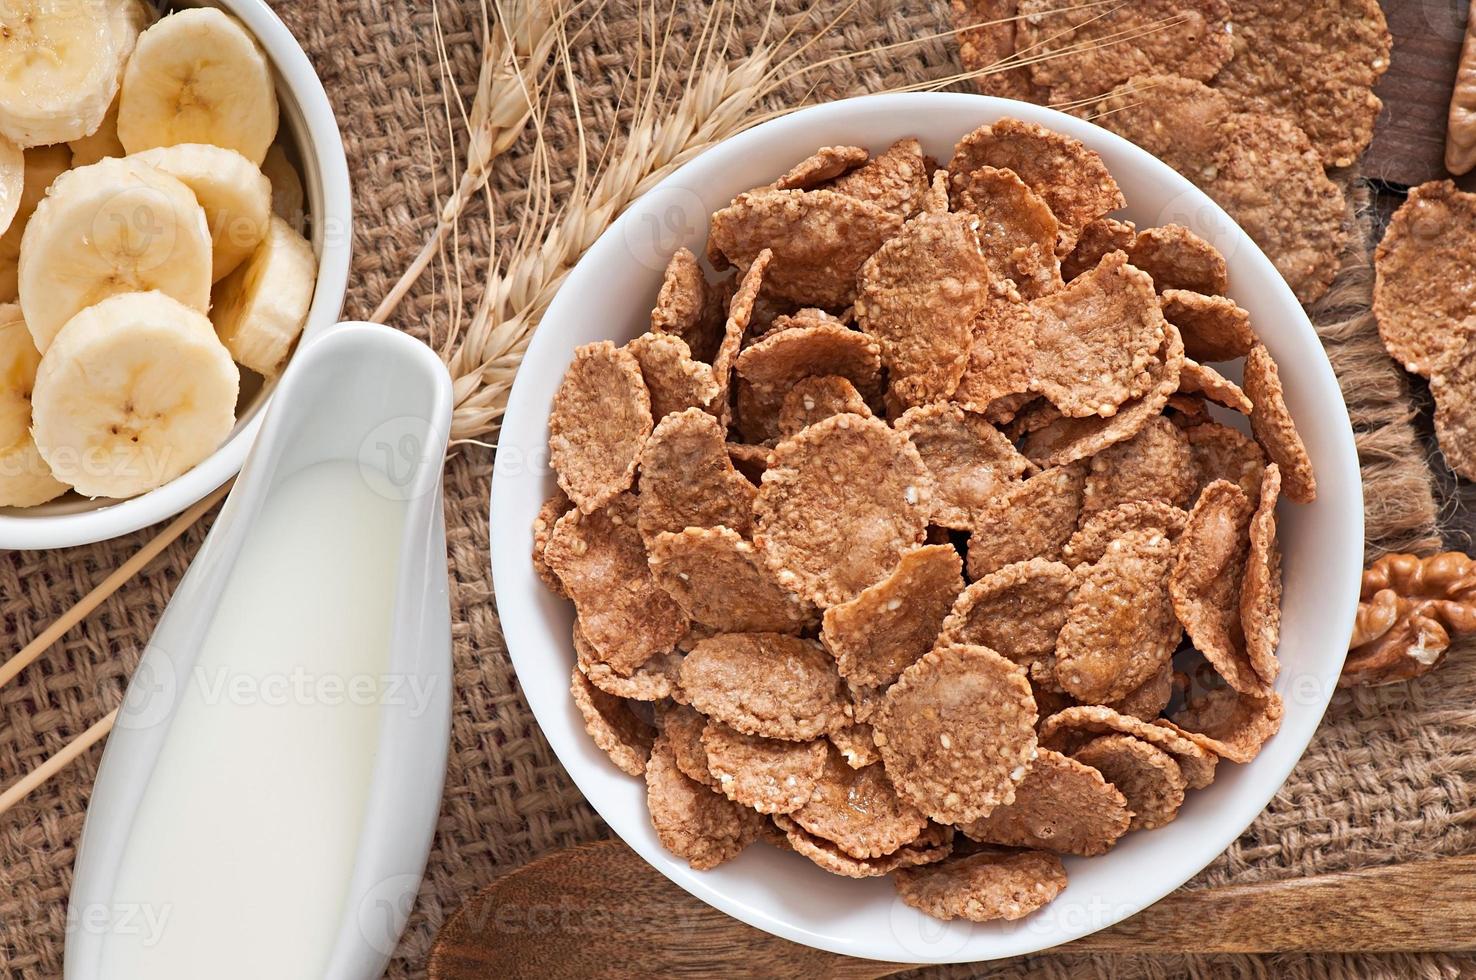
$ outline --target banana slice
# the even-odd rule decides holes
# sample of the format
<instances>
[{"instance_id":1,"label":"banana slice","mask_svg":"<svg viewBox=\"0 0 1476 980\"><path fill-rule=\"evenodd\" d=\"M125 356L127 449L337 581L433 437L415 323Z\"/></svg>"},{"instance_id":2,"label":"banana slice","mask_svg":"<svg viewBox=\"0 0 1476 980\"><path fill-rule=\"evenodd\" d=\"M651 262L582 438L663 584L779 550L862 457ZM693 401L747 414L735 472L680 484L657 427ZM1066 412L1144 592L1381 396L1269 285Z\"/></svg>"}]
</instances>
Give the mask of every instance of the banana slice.
<instances>
[{"instance_id":1,"label":"banana slice","mask_svg":"<svg viewBox=\"0 0 1476 980\"><path fill-rule=\"evenodd\" d=\"M17 304L0 304L0 507L31 507L48 501L66 492L68 488L53 477L49 467L41 456L31 435L31 395L40 358Z\"/></svg>"},{"instance_id":2,"label":"banana slice","mask_svg":"<svg viewBox=\"0 0 1476 980\"><path fill-rule=\"evenodd\" d=\"M113 294L158 290L203 313L209 308L213 248L205 216L193 193L180 181L134 159L110 159L62 174L36 209L23 236L18 268L20 301L38 349L45 353L58 330L78 312Z\"/></svg>"},{"instance_id":3,"label":"banana slice","mask_svg":"<svg viewBox=\"0 0 1476 980\"><path fill-rule=\"evenodd\" d=\"M188 9L165 17L142 33L124 74L118 122L119 138L129 153L181 143L208 143L236 150L259 167L278 130L278 105L267 58L251 36L236 20L213 8Z\"/></svg>"},{"instance_id":4,"label":"banana slice","mask_svg":"<svg viewBox=\"0 0 1476 980\"><path fill-rule=\"evenodd\" d=\"M68 145L71 151L71 164L74 169L87 166L107 158L120 158L127 155L117 135L118 98L115 98L98 128L94 133L77 140L70 141Z\"/></svg>"},{"instance_id":5,"label":"banana slice","mask_svg":"<svg viewBox=\"0 0 1476 980\"><path fill-rule=\"evenodd\" d=\"M16 144L0 135L0 233L7 231L18 213L24 191L25 161L23 152Z\"/></svg>"},{"instance_id":6,"label":"banana slice","mask_svg":"<svg viewBox=\"0 0 1476 980\"><path fill-rule=\"evenodd\" d=\"M31 148L24 151L24 169L23 188L18 210L9 227L0 237L0 303L12 303L18 299L17 268L23 234L30 217L57 176L67 170L71 154L65 146Z\"/></svg>"},{"instance_id":7,"label":"banana slice","mask_svg":"<svg viewBox=\"0 0 1476 980\"><path fill-rule=\"evenodd\" d=\"M278 373L305 323L314 293L318 263L310 244L281 218L273 216L265 239L251 258L215 287L211 317L220 338L236 362L268 378Z\"/></svg>"},{"instance_id":8,"label":"banana slice","mask_svg":"<svg viewBox=\"0 0 1476 980\"><path fill-rule=\"evenodd\" d=\"M266 156L261 169L270 182L272 191L272 212L285 220L292 228L301 234L305 232L305 195L300 176L280 144L273 144Z\"/></svg>"},{"instance_id":9,"label":"banana slice","mask_svg":"<svg viewBox=\"0 0 1476 980\"><path fill-rule=\"evenodd\" d=\"M203 314L159 292L114 295L78 314L64 326L40 360L32 398L34 440L55 476L89 497L127 498L163 485L202 461L224 442L233 427L240 374Z\"/></svg>"},{"instance_id":10,"label":"banana slice","mask_svg":"<svg viewBox=\"0 0 1476 980\"><path fill-rule=\"evenodd\" d=\"M258 168L236 151L207 144L179 144L140 152L133 157L180 181L193 192L204 212L212 238L213 258L212 282L221 280L249 257L266 235L272 211L272 185Z\"/></svg>"},{"instance_id":11,"label":"banana slice","mask_svg":"<svg viewBox=\"0 0 1476 980\"><path fill-rule=\"evenodd\" d=\"M78 139L97 129L117 91L122 67L127 54L122 45L123 34L114 0L4 0L0 10L0 133L23 148Z\"/></svg>"}]
</instances>

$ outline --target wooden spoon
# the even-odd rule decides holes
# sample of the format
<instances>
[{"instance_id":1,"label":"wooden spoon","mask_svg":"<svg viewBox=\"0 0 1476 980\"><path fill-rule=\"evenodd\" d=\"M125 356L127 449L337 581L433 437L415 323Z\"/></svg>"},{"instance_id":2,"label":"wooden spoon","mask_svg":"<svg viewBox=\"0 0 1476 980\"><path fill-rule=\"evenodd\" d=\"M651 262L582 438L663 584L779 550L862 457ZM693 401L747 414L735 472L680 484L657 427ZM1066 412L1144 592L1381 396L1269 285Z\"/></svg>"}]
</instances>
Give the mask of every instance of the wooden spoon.
<instances>
[{"instance_id":1,"label":"wooden spoon","mask_svg":"<svg viewBox=\"0 0 1476 980\"><path fill-rule=\"evenodd\" d=\"M663 877L620 841L610 839L552 853L495 880L453 914L440 931L429 956L430 980L478 980L519 976L556 978L706 975L874 979L915 968L911 965L858 960L797 945L743 924L702 903ZM1284 881L1175 892L1135 917L1060 948L1078 952L1155 952L1210 953L1452 951L1476 949L1476 857L1472 855Z\"/></svg>"}]
</instances>

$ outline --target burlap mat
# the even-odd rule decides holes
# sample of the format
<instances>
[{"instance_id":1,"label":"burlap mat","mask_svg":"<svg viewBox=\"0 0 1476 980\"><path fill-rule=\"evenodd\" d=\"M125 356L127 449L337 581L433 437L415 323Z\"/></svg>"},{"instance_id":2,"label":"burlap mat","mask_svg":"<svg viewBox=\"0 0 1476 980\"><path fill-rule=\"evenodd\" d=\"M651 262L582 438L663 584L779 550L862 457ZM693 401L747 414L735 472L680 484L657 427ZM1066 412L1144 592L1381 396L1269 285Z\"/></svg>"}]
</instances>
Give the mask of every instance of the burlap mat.
<instances>
[{"instance_id":1,"label":"burlap mat","mask_svg":"<svg viewBox=\"0 0 1476 980\"><path fill-rule=\"evenodd\" d=\"M1255 825L1197 880L1201 883L1278 879L1472 850L1476 832L1476 740L1471 727L1476 658L1455 657L1447 668L1421 683L1338 695L1303 761ZM493 454L469 445L449 464L446 489L456 667L453 739L438 837L415 912L389 976L422 976L425 952L440 922L477 886L545 851L605 835L607 830L570 782L532 721L503 647L489 574L487 504ZM431 6L409 0L354 0L292 4L274 3L314 59L341 119L357 196L355 262L346 314L362 318L373 307L427 236L439 191L446 143ZM205 521L0 693L0 784L35 766L115 705L159 613L207 529ZM1345 387L1364 461L1371 552L1437 543L1436 511L1403 377L1381 351L1366 315L1369 276L1358 249L1335 294L1317 310L1322 334ZM59 976L71 864L99 754L96 749L0 821L0 974L26 978ZM1086 957L1048 954L1020 961L937 973L1012 976L1455 976L1462 964L1452 957ZM29 640L148 538L145 532L102 545L43 554L9 553L0 558L0 613L9 651ZM935 37L852 64L840 63L774 96L780 102L813 85L820 98L859 94L949 75L959 70L953 45ZM861 1L804 57L809 63L891 42L930 37L947 28L946 3ZM609 0L581 40L577 71L600 126L615 118L639 3ZM481 7L475 0L444 0L439 12L449 73L469 96L479 67ZM435 269L392 321L421 335L445 321L443 274ZM462 230L470 264L486 254L489 235L486 214L474 210ZM704 5L679 5L671 64L686 67L682 49ZM497 184L514 203L523 170L516 150L498 165ZM756 2L737 18L752 31L769 5ZM813 24L841 13L839 4L785 26ZM804 2L781 0L779 12L806 10ZM555 119L554 146L569 122Z\"/></svg>"}]
</instances>

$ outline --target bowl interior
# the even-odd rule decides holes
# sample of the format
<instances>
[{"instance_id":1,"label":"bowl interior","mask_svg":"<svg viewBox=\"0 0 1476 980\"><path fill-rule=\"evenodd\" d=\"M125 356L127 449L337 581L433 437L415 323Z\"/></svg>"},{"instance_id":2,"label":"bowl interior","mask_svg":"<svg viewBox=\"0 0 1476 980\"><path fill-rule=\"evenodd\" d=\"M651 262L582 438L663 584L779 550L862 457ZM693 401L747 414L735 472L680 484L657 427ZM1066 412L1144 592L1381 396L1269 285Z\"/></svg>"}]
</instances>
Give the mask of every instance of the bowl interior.
<instances>
[{"instance_id":1,"label":"bowl interior","mask_svg":"<svg viewBox=\"0 0 1476 980\"><path fill-rule=\"evenodd\" d=\"M1335 376L1305 314L1267 259L1216 205L1175 172L1129 143L1082 120L1033 106L959 93L872 96L816 107L761 125L705 153L633 205L580 262L543 320L519 372L500 437L491 498L492 556L499 614L519 680L545 734L581 790L615 831L660 871L697 896L745 922L796 941L854 956L913 962L970 961L1028 953L1077 938L1137 912L1192 877L1243 832L1278 789L1306 747L1335 688L1357 599L1363 544L1360 476L1348 417ZM1177 821L1155 831L1130 833L1109 855L1091 859L1067 858L1068 889L1042 911L1016 923L939 922L901 904L887 879L853 880L834 877L797 855L758 845L718 870L697 873L661 848L648 819L642 782L618 771L587 736L569 694L571 608L542 588L531 567L531 521L555 483L547 464L547 421L552 397L576 346L601 339L625 340L645 330L667 257L681 244L701 253L710 213L747 188L766 182L821 145L860 144L877 153L899 137L916 135L931 155L945 162L959 136L1004 115L1027 119L1074 136L1102 154L1129 201L1121 214L1143 227L1177 221L1221 247L1230 266L1231 289L1280 365L1289 404L1316 469L1321 494L1312 505L1281 504L1278 515L1285 557L1284 621L1278 690L1287 703L1283 729L1248 766L1222 764L1214 785L1191 793Z\"/></svg>"},{"instance_id":2,"label":"bowl interior","mask_svg":"<svg viewBox=\"0 0 1476 980\"><path fill-rule=\"evenodd\" d=\"M342 144L322 90L303 53L279 19L259 0L225 0L215 3L172 3L171 8L215 6L241 19L262 44L272 62L280 113L278 140L301 177L304 193L305 232L319 260L318 282L303 337L304 341L338 321L345 289L347 253L349 247L348 188ZM276 383L242 367L235 424L226 442L201 464L165 486L130 500L89 499L73 492L33 508L0 508L0 547L49 547L83 543L128 532L178 512L235 474L241 465ZM323 127L324 112L332 129Z\"/></svg>"}]
</instances>

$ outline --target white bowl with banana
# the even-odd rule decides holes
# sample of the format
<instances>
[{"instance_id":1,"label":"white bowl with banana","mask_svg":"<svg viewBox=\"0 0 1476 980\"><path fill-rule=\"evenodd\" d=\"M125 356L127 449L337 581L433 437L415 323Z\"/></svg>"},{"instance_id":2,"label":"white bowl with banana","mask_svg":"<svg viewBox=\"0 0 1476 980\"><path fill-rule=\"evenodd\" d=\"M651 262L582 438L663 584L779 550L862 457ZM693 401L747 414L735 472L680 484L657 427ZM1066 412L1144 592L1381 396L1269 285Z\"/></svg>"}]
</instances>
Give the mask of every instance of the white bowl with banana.
<instances>
[{"instance_id":1,"label":"white bowl with banana","mask_svg":"<svg viewBox=\"0 0 1476 980\"><path fill-rule=\"evenodd\" d=\"M142 0L8 0L0 5L0 548L57 548L115 537L176 514L234 476L245 457L276 379L299 344L338 320L348 276L351 216L347 167L336 121L312 66L289 32L262 0L236 0L160 13Z\"/></svg>"}]
</instances>

